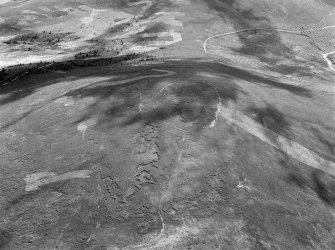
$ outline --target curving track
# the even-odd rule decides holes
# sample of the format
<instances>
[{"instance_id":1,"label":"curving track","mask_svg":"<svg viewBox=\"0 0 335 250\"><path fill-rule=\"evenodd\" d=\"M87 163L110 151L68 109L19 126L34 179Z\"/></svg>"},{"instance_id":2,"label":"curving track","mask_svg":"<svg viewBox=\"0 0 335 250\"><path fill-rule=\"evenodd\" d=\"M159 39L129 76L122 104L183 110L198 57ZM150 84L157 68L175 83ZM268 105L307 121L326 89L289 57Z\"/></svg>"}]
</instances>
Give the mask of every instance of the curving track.
<instances>
[{"instance_id":1,"label":"curving track","mask_svg":"<svg viewBox=\"0 0 335 250\"><path fill-rule=\"evenodd\" d=\"M317 30L322 30L326 29L333 28L335 27L335 25L329 25L331 26L327 26L315 28L300 30L291 30L281 29L261 28L245 29L236 31L223 33L211 36L206 39L203 44L203 49L206 54L207 54L207 50L206 47L207 43L210 39L225 36L227 36L240 33L251 31L275 31L284 33L288 33L301 35L301 32ZM323 54L322 55L323 59L326 60L327 63L329 67L332 71L335 71L334 67L330 61L327 58L328 55L331 54L335 53L335 51L332 52Z\"/></svg>"}]
</instances>

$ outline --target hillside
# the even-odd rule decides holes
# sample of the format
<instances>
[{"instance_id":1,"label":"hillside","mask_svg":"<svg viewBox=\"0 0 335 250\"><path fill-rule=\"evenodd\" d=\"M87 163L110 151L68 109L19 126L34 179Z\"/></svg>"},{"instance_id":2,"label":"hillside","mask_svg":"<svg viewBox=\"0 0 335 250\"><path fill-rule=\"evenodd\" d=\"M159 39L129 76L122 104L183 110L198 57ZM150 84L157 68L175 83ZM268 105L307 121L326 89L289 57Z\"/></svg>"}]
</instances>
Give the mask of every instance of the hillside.
<instances>
[{"instance_id":1,"label":"hillside","mask_svg":"<svg viewBox=\"0 0 335 250\"><path fill-rule=\"evenodd\" d=\"M86 0L7 0L0 3L0 249L265 249L335 249L335 132L335 64L335 6L331 0Z\"/></svg>"}]
</instances>

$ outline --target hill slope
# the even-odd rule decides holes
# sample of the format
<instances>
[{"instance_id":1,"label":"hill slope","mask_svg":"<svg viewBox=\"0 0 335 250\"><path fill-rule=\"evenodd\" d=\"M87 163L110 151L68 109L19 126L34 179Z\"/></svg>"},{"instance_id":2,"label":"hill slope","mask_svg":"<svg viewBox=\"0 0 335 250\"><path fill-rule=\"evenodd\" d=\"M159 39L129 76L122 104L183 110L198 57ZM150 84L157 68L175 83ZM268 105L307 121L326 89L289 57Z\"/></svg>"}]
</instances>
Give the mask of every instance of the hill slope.
<instances>
[{"instance_id":1,"label":"hill slope","mask_svg":"<svg viewBox=\"0 0 335 250\"><path fill-rule=\"evenodd\" d=\"M322 0L249 0L152 0L112 1L102 0L58 1L16 0L0 4L0 83L0 249L310 249L334 249L335 160L334 59L334 8L331 1Z\"/></svg>"}]
</instances>

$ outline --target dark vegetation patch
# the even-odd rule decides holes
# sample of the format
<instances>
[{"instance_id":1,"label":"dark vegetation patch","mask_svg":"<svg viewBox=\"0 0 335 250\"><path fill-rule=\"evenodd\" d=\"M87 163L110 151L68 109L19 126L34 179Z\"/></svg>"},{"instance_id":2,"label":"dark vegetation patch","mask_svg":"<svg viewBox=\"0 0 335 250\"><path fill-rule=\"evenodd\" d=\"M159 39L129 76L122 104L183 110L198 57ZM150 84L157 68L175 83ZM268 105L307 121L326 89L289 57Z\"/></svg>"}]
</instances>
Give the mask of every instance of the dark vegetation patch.
<instances>
[{"instance_id":1,"label":"dark vegetation patch","mask_svg":"<svg viewBox=\"0 0 335 250\"><path fill-rule=\"evenodd\" d=\"M26 34L20 35L15 36L15 37L4 42L5 43L11 45L24 45L28 46L31 45L52 46L56 46L59 42L63 41L64 38L70 34L71 33L53 33L50 31L44 31L41 33L34 33L34 32Z\"/></svg>"},{"instance_id":2,"label":"dark vegetation patch","mask_svg":"<svg viewBox=\"0 0 335 250\"><path fill-rule=\"evenodd\" d=\"M144 31L138 33L138 34L155 33L162 32L166 31L167 27L167 25L165 23L159 22L148 26Z\"/></svg>"},{"instance_id":3,"label":"dark vegetation patch","mask_svg":"<svg viewBox=\"0 0 335 250\"><path fill-rule=\"evenodd\" d=\"M9 35L16 34L20 32L21 32L22 26L18 25L14 20L7 20L6 22L0 23L0 35L3 36Z\"/></svg>"},{"instance_id":4,"label":"dark vegetation patch","mask_svg":"<svg viewBox=\"0 0 335 250\"><path fill-rule=\"evenodd\" d=\"M89 110L95 110L101 100L108 99L112 96L119 100L122 100L120 104L113 105L104 111L107 119L109 124L113 124L113 120L119 118L125 119L121 126L126 126L137 123L147 123L164 121L172 117L179 116L186 123L191 122L196 130L200 130L207 126L214 120L218 102L221 100L224 103L230 100L235 101L237 100L239 90L237 86L229 79L221 83L209 83L205 81L194 79L192 83L183 84L182 86L177 85L170 89L169 94L178 98L173 102L169 101L164 95L152 96L152 102L159 104L154 106L150 109L146 109L141 112L129 113L130 111L138 108L140 99L140 92L143 95L153 95L151 93L157 83L156 79L147 79L127 83L110 85L106 82L97 83L97 86L93 85L72 91L65 95L77 98L82 98L92 96L98 100ZM170 81L177 82L189 76L165 76ZM195 64L195 69L188 68L190 77L198 71L203 66ZM153 74L153 71L142 70L144 75L148 75ZM175 70L176 65L171 68L166 68L159 65L161 69ZM92 114L87 114L88 117Z\"/></svg>"},{"instance_id":5,"label":"dark vegetation patch","mask_svg":"<svg viewBox=\"0 0 335 250\"><path fill-rule=\"evenodd\" d=\"M81 59L88 58L97 57L99 54L98 55L99 51L100 50L91 50L84 52L80 52L75 55L76 60L77 59Z\"/></svg>"},{"instance_id":6,"label":"dark vegetation patch","mask_svg":"<svg viewBox=\"0 0 335 250\"><path fill-rule=\"evenodd\" d=\"M6 249L8 247L12 237L11 237L10 233L4 230L0 229L0 249Z\"/></svg>"},{"instance_id":7,"label":"dark vegetation patch","mask_svg":"<svg viewBox=\"0 0 335 250\"><path fill-rule=\"evenodd\" d=\"M287 180L292 183L303 189L308 189L306 188L313 190L323 202L328 205L333 206L335 203L335 179L334 177L322 172L323 171L314 171L311 177L309 177L303 176L298 173L292 173L288 175Z\"/></svg>"},{"instance_id":8,"label":"dark vegetation patch","mask_svg":"<svg viewBox=\"0 0 335 250\"><path fill-rule=\"evenodd\" d=\"M4 81L9 75L9 73L4 69L3 68L0 72L0 82Z\"/></svg>"},{"instance_id":9,"label":"dark vegetation patch","mask_svg":"<svg viewBox=\"0 0 335 250\"><path fill-rule=\"evenodd\" d=\"M266 107L260 108L256 108L256 107L249 109L249 113L250 112L255 115L255 120L262 125L276 133L287 136L289 133L289 124L285 117L283 113L278 110L274 107L268 104Z\"/></svg>"},{"instance_id":10,"label":"dark vegetation patch","mask_svg":"<svg viewBox=\"0 0 335 250\"><path fill-rule=\"evenodd\" d=\"M144 31L140 32L135 35L134 36L133 42L136 43L143 43L147 42L160 40L160 37L155 33L165 32L167 29L167 25L163 23L155 23L155 24L148 26Z\"/></svg>"},{"instance_id":11,"label":"dark vegetation patch","mask_svg":"<svg viewBox=\"0 0 335 250\"><path fill-rule=\"evenodd\" d=\"M22 80L33 74L44 74L52 70L56 70L69 71L76 68L110 65L117 66L116 71L111 72L112 75L126 73L130 73L134 71L139 72L138 70L148 70L148 66L140 67L133 67L128 64L126 68L121 67L123 62L135 60L146 62L147 61L157 61L155 57L144 54L129 54L129 55L107 58L103 58L83 60L75 60L64 62L56 62L50 66L45 63L41 63L30 66L30 68L23 67L17 72L13 68L5 71L10 74L0 84L0 86L7 82L7 87L1 89L1 94L9 94L6 98L2 99L2 105L14 101L31 94L44 83L35 82L25 83L21 81L19 86L11 81L17 77ZM236 98L237 93L233 81L239 79L248 81L258 85L273 88L286 90L291 93L300 96L311 97L310 90L300 86L295 86L283 83L277 80L246 70L226 65L219 64L215 62L202 62L195 60L186 60L178 62L171 62L167 61L154 67L157 69L167 69L178 72L183 69L182 74L169 77L167 78L177 82L186 78L192 77L200 71L204 71L218 73L225 77L228 81L216 86L222 99L227 100ZM118 86L114 86L102 87L102 91L91 89L87 90L86 95L98 95L98 97L103 98ZM101 74L92 72L90 76L99 75ZM57 83L57 79L55 79L48 84ZM126 87L131 83L120 86L118 88ZM154 88L154 84L146 86ZM18 92L17 86L20 87L20 92ZM104 76L108 76L105 71ZM76 78L80 76L73 75ZM203 83L201 85L207 85Z\"/></svg>"},{"instance_id":12,"label":"dark vegetation patch","mask_svg":"<svg viewBox=\"0 0 335 250\"><path fill-rule=\"evenodd\" d=\"M335 179L334 177L320 171L315 171L313 174L314 185L314 189L315 191L323 201L330 205L334 205L335 203Z\"/></svg>"},{"instance_id":13,"label":"dark vegetation patch","mask_svg":"<svg viewBox=\"0 0 335 250\"><path fill-rule=\"evenodd\" d=\"M261 22L267 24L269 23L269 19L263 16L259 16L259 15L255 13L253 9L247 9L240 5L239 1L233 0L218 1L216 0L207 0L201 2L206 4L208 8L212 11L216 12L223 20L227 22L231 22L234 26L235 30L250 28Z\"/></svg>"},{"instance_id":14,"label":"dark vegetation patch","mask_svg":"<svg viewBox=\"0 0 335 250\"><path fill-rule=\"evenodd\" d=\"M136 35L134 39L133 40L134 43L139 44L148 44L146 43L151 42L160 40L160 37L156 35L144 36L142 36Z\"/></svg>"},{"instance_id":15,"label":"dark vegetation patch","mask_svg":"<svg viewBox=\"0 0 335 250\"><path fill-rule=\"evenodd\" d=\"M13 66L6 69L2 75L5 76L0 83L0 87L4 86L9 85L18 79L24 79L28 78L28 76L36 74L43 74L48 72L51 70L57 70L68 71L72 70L76 68L87 67L92 67L110 65L116 65L114 66L122 65L122 63L127 62L132 60L145 61L154 61L157 59L153 56L148 55L145 53L134 53L120 56L104 58L96 58L90 59L90 56L88 56L88 60L81 60L87 58L84 56L80 59L71 60L62 62L42 62L33 64L25 65ZM19 68L16 71L15 68Z\"/></svg>"},{"instance_id":16,"label":"dark vegetation patch","mask_svg":"<svg viewBox=\"0 0 335 250\"><path fill-rule=\"evenodd\" d=\"M330 136L331 137L328 137L316 128L312 128L313 133L318 139L321 143L325 145L331 155L335 156L335 142L334 137Z\"/></svg>"},{"instance_id":17,"label":"dark vegetation patch","mask_svg":"<svg viewBox=\"0 0 335 250\"><path fill-rule=\"evenodd\" d=\"M289 169L286 179L287 182L307 191L311 190L326 204L331 206L335 205L335 177L328 174L320 170L311 169L305 166L300 163L298 165L288 158L281 161L281 165Z\"/></svg>"}]
</instances>

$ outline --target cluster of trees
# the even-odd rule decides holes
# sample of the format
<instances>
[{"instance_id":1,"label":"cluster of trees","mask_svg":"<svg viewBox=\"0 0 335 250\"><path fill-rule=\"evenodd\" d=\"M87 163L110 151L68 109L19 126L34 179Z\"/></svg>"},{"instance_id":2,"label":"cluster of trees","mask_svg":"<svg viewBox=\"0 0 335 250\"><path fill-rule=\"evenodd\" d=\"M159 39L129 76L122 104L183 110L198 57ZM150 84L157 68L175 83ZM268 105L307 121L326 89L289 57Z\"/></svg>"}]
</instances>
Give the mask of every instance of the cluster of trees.
<instances>
[{"instance_id":1,"label":"cluster of trees","mask_svg":"<svg viewBox=\"0 0 335 250\"><path fill-rule=\"evenodd\" d=\"M47 72L50 70L57 70L68 71L80 67L90 67L103 66L112 64L117 65L122 65L124 62L136 59L140 62L148 61L152 61L156 60L156 56L148 56L144 54L139 54L133 53L122 56L105 58L100 58L88 60L75 60L64 62L41 62L35 65L30 64L28 70L25 67L22 71L11 72L9 68L8 70L4 69L0 70L0 86L5 83L9 83L17 79L22 79L27 78L30 74L39 74Z\"/></svg>"},{"instance_id":2,"label":"cluster of trees","mask_svg":"<svg viewBox=\"0 0 335 250\"><path fill-rule=\"evenodd\" d=\"M109 49L108 49L101 51L97 50L99 49L92 50L85 52L81 52L75 55L75 59L84 59L88 58L95 57L99 54L110 53L112 53L112 57L113 56L117 55L118 56L123 49L124 41L120 39L112 39L111 42L114 45L116 45L116 47Z\"/></svg>"},{"instance_id":3,"label":"cluster of trees","mask_svg":"<svg viewBox=\"0 0 335 250\"><path fill-rule=\"evenodd\" d=\"M23 67L22 70L14 69L15 70L7 69L2 69L0 72L0 86L1 86L5 83L9 83L17 79L22 79L26 78L30 75L32 74L45 73L47 70L47 66L51 63L43 62L42 61L39 63L34 65L33 67L31 63L30 63L27 70L27 67ZM20 65L16 65L19 67L23 66L23 64L18 64Z\"/></svg>"},{"instance_id":4,"label":"cluster of trees","mask_svg":"<svg viewBox=\"0 0 335 250\"><path fill-rule=\"evenodd\" d=\"M112 39L111 41L113 44L117 44L119 42L120 45L123 45L124 44L123 40L116 40Z\"/></svg>"},{"instance_id":5,"label":"cluster of trees","mask_svg":"<svg viewBox=\"0 0 335 250\"><path fill-rule=\"evenodd\" d=\"M62 38L68 35L70 33L62 33L52 34L52 32L43 31L42 34L31 33L29 34L17 36L12 39L6 41L3 43L10 44L22 44L41 43L51 45L55 45L60 42Z\"/></svg>"},{"instance_id":6,"label":"cluster of trees","mask_svg":"<svg viewBox=\"0 0 335 250\"><path fill-rule=\"evenodd\" d=\"M89 51L84 53L80 52L80 53L75 55L75 58L78 59L82 59L92 57L96 57L99 51L97 50L92 50L94 51Z\"/></svg>"},{"instance_id":7,"label":"cluster of trees","mask_svg":"<svg viewBox=\"0 0 335 250\"><path fill-rule=\"evenodd\" d=\"M6 69L2 69L0 72L0 82L4 80L8 77L9 73L9 71L8 73Z\"/></svg>"}]
</instances>

